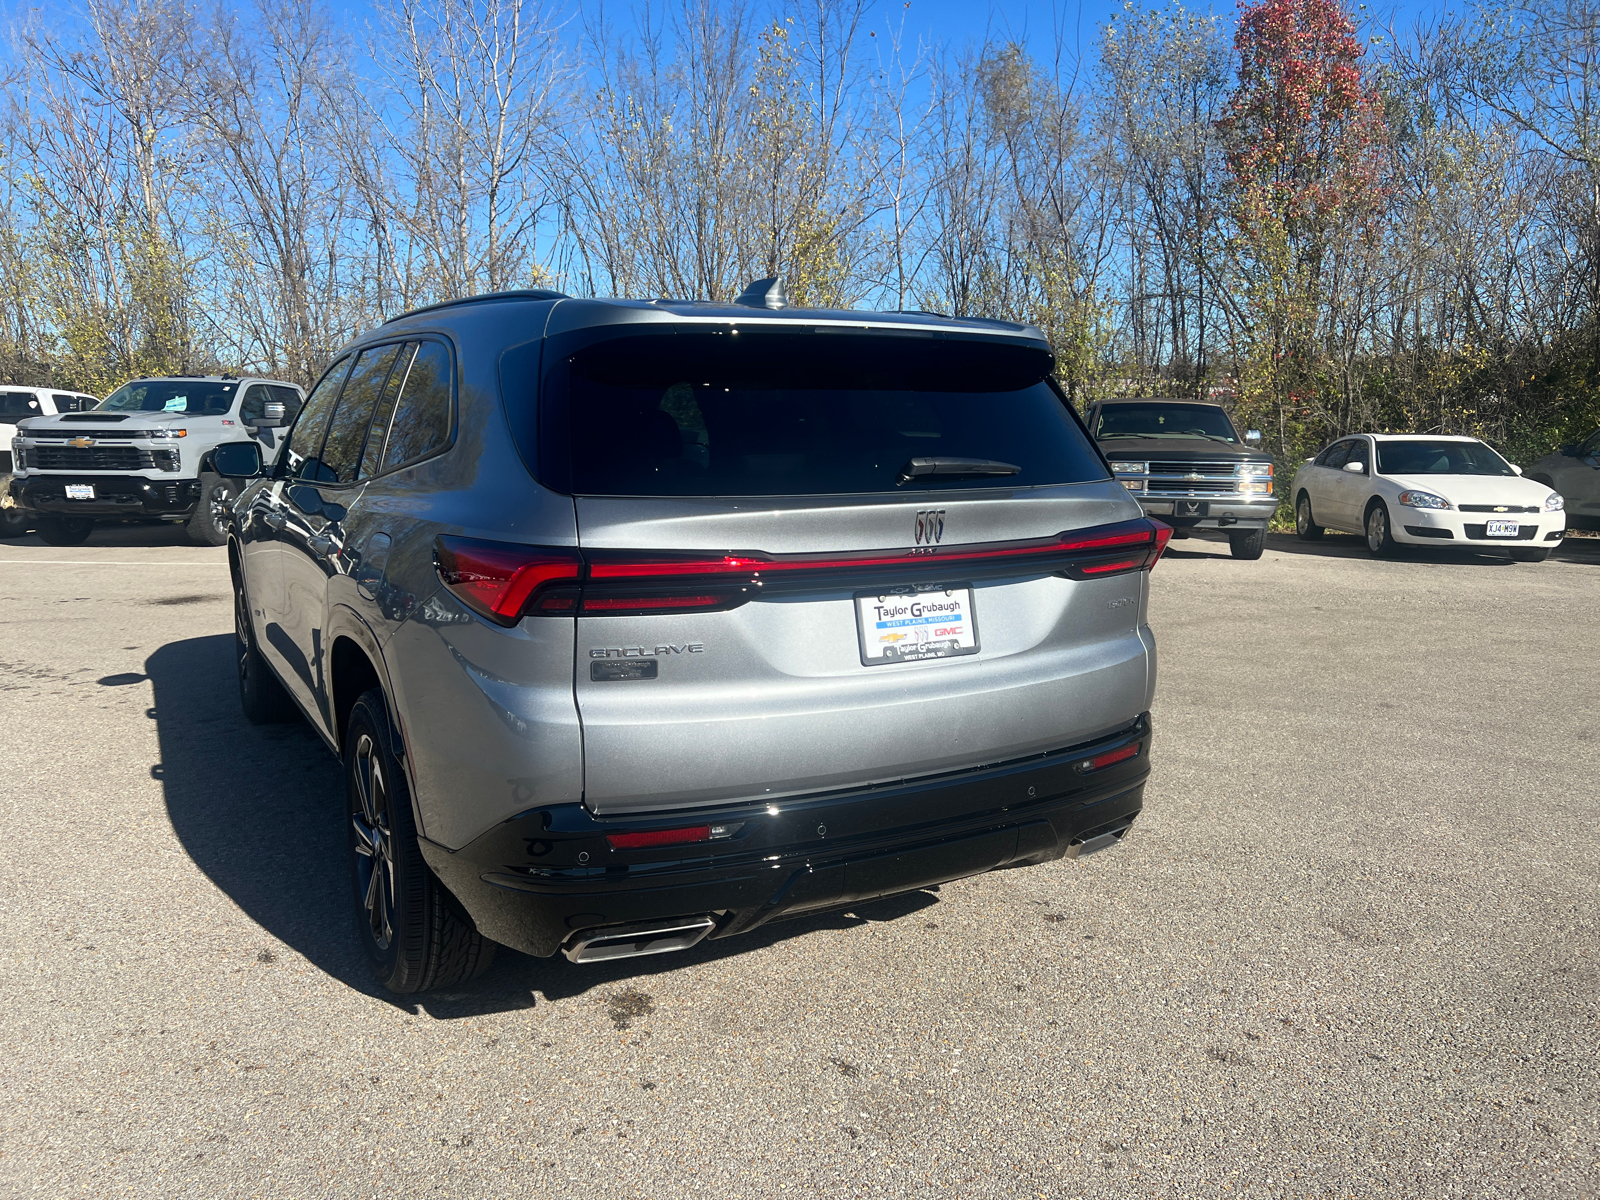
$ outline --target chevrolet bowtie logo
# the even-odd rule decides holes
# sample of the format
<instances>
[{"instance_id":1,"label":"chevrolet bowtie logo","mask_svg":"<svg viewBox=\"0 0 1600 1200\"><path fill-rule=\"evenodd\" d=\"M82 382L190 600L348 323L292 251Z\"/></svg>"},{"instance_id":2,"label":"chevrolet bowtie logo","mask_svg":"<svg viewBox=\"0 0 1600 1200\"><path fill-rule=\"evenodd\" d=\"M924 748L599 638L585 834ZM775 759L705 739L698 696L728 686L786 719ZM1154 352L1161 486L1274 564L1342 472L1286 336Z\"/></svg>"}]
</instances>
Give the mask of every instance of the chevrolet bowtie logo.
<instances>
[{"instance_id":1,"label":"chevrolet bowtie logo","mask_svg":"<svg viewBox=\"0 0 1600 1200\"><path fill-rule=\"evenodd\" d=\"M96 445L95 439L87 437L74 437L68 441L68 445L77 448L86 448Z\"/></svg>"},{"instance_id":2,"label":"chevrolet bowtie logo","mask_svg":"<svg viewBox=\"0 0 1600 1200\"><path fill-rule=\"evenodd\" d=\"M1503 513L1509 511L1509 508L1506 506L1496 506L1492 511L1499 513Z\"/></svg>"}]
</instances>

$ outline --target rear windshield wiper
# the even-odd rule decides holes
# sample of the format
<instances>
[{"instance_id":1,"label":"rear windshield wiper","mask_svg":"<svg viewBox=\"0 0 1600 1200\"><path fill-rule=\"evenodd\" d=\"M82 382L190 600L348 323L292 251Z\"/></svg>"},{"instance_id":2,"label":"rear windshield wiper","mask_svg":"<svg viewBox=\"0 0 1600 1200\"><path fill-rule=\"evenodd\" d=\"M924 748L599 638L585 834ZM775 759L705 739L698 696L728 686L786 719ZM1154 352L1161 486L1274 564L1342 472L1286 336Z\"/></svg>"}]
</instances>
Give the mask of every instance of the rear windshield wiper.
<instances>
[{"instance_id":1,"label":"rear windshield wiper","mask_svg":"<svg viewBox=\"0 0 1600 1200\"><path fill-rule=\"evenodd\" d=\"M951 457L913 457L903 466L897 479L897 484L905 484L914 478L932 476L947 477L1004 476L1015 475L1021 472L1020 466L995 460Z\"/></svg>"}]
</instances>

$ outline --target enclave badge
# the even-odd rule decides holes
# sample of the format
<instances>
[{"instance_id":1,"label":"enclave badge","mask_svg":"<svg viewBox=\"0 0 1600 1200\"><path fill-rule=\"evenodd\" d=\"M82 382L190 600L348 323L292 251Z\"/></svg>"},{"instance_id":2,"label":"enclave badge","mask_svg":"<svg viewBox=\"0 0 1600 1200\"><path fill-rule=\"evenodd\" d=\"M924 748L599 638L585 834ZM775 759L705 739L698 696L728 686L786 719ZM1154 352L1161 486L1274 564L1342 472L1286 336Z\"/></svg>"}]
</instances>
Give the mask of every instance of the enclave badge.
<instances>
[{"instance_id":1,"label":"enclave badge","mask_svg":"<svg viewBox=\"0 0 1600 1200\"><path fill-rule=\"evenodd\" d=\"M916 544L936 544L943 538L945 510L921 510L916 513L914 536Z\"/></svg>"}]
</instances>

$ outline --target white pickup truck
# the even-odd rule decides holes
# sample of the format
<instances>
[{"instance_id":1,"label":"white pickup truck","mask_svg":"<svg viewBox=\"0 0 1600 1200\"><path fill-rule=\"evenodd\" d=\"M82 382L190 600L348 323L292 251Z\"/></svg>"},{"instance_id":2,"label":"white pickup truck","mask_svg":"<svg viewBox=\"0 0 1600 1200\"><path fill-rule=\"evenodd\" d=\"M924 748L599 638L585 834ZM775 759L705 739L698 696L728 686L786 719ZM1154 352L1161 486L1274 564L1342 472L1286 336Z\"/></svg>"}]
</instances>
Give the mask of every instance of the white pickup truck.
<instances>
[{"instance_id":1,"label":"white pickup truck","mask_svg":"<svg viewBox=\"0 0 1600 1200\"><path fill-rule=\"evenodd\" d=\"M183 521L193 539L208 546L226 544L228 512L242 485L212 471L211 451L220 443L258 439L267 463L277 460L285 430L297 415L304 393L294 384L259 378L191 377L138 379L124 385L91 411L36 416L19 422L12 444L10 496L24 511L41 538L54 546L83 543L96 521Z\"/></svg>"}]
</instances>

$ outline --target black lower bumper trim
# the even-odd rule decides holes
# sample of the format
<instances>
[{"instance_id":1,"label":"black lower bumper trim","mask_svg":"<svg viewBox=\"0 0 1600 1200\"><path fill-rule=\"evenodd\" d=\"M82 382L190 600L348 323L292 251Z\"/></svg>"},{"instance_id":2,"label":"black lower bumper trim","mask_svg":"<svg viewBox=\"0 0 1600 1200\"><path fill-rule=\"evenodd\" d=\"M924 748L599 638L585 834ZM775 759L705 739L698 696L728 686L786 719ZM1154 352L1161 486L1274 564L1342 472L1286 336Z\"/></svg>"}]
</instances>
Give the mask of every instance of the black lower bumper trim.
<instances>
[{"instance_id":1,"label":"black lower bumper trim","mask_svg":"<svg viewBox=\"0 0 1600 1200\"><path fill-rule=\"evenodd\" d=\"M1140 812L1149 768L1150 724L1147 716L1116 735L1046 755L931 779L759 805L625 818L598 818L578 804L551 806L519 815L455 852L424 840L421 847L431 868L468 911L486 937L539 957L553 955L576 931L692 914L713 914L717 923L713 939L746 931L772 921L837 908L998 869L1037 864L1063 857L1087 836L1126 824ZM634 851L613 851L605 835L688 825L738 824L738 833L728 840ZM1137 742L1139 754L1099 770L1084 770L1092 757Z\"/></svg>"},{"instance_id":2,"label":"black lower bumper trim","mask_svg":"<svg viewBox=\"0 0 1600 1200\"><path fill-rule=\"evenodd\" d=\"M35 513L96 519L135 519L153 517L181 518L191 514L199 498L199 481L194 479L163 479L138 476L71 475L41 475L15 479L12 485L12 497L23 507ZM88 484L95 488L95 500L68 500L65 490L68 484Z\"/></svg>"}]
</instances>

